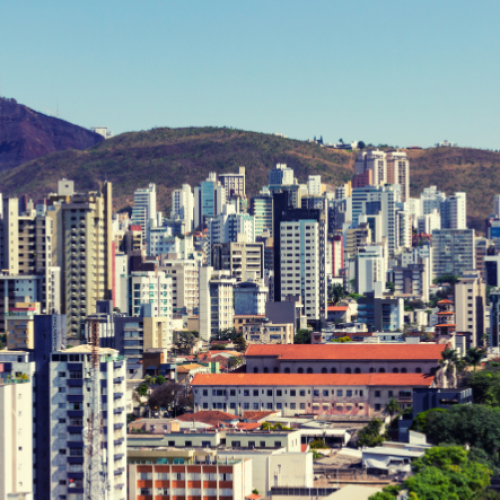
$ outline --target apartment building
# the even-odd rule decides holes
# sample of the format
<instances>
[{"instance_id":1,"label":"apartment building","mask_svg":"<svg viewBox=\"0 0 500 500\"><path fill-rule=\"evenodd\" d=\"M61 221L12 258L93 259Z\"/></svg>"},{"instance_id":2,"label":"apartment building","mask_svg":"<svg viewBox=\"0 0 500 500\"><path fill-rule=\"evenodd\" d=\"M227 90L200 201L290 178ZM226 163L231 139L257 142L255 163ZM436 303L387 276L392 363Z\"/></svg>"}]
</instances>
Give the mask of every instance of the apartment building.
<instances>
[{"instance_id":1,"label":"apartment building","mask_svg":"<svg viewBox=\"0 0 500 500\"><path fill-rule=\"evenodd\" d=\"M475 258L475 246L474 242L475 238L473 229L441 229L432 231L433 271L434 274L433 279L446 274L452 274L457 276L461 276L467 271L475 270L476 261Z\"/></svg>"},{"instance_id":2,"label":"apartment building","mask_svg":"<svg viewBox=\"0 0 500 500\"><path fill-rule=\"evenodd\" d=\"M453 195L446 198L441 204L440 210L441 218L441 228L458 229L467 229L466 192L458 192Z\"/></svg>"},{"instance_id":3,"label":"apartment building","mask_svg":"<svg viewBox=\"0 0 500 500\"><path fill-rule=\"evenodd\" d=\"M250 214L254 217L255 223L255 234L256 238L263 235L267 229L272 237L273 205L273 197L269 194L262 194L262 193L252 197L250 200Z\"/></svg>"},{"instance_id":4,"label":"apartment building","mask_svg":"<svg viewBox=\"0 0 500 500\"><path fill-rule=\"evenodd\" d=\"M180 254L169 254L162 257L160 261L160 271L163 271L172 277L172 301L173 313L184 312L192 314L199 309L199 302L200 298L199 291L199 279L201 264L201 258L197 255L193 254L189 257L185 258Z\"/></svg>"},{"instance_id":5,"label":"apartment building","mask_svg":"<svg viewBox=\"0 0 500 500\"><path fill-rule=\"evenodd\" d=\"M172 287L172 277L163 271L135 271L130 274L129 279L129 316L139 316L141 313L141 306L152 304L152 314L156 316L164 316L168 318L172 318Z\"/></svg>"},{"instance_id":6,"label":"apartment building","mask_svg":"<svg viewBox=\"0 0 500 500\"><path fill-rule=\"evenodd\" d=\"M211 171L207 179L194 188L194 228L201 228L206 224L208 219L215 217L221 213L223 208L226 204L227 194L225 189L217 179L217 174Z\"/></svg>"},{"instance_id":7,"label":"apartment building","mask_svg":"<svg viewBox=\"0 0 500 500\"><path fill-rule=\"evenodd\" d=\"M286 164L276 164L276 167L269 172L269 185L290 185L294 184L294 172L292 168L288 168Z\"/></svg>"},{"instance_id":8,"label":"apartment building","mask_svg":"<svg viewBox=\"0 0 500 500\"><path fill-rule=\"evenodd\" d=\"M245 187L245 167L240 166L237 173L224 173L219 175L219 180L221 184L225 189L228 197L237 195L246 196Z\"/></svg>"},{"instance_id":9,"label":"apartment building","mask_svg":"<svg viewBox=\"0 0 500 500\"><path fill-rule=\"evenodd\" d=\"M34 349L34 316L40 313L40 303L15 303L13 307L9 308L9 312L6 317L7 327L7 348L10 350L29 350Z\"/></svg>"},{"instance_id":10,"label":"apartment building","mask_svg":"<svg viewBox=\"0 0 500 500\"><path fill-rule=\"evenodd\" d=\"M83 335L85 319L88 315L94 313L97 301L110 299L113 293L112 210L112 184L106 181L99 192L75 193L71 185L65 188L60 186L57 194L50 195L50 201L54 210L49 210L48 213L54 212L60 233L57 244L57 253L62 262L61 269L63 281L62 309L66 314L67 328L68 334L75 336Z\"/></svg>"},{"instance_id":11,"label":"apartment building","mask_svg":"<svg viewBox=\"0 0 500 500\"><path fill-rule=\"evenodd\" d=\"M248 242L244 234L239 234L236 241L225 243L213 244L211 250L211 264L214 268L214 270L229 271L230 275L236 278L237 281L245 281L249 278L256 279L263 279L264 275L264 244L260 242Z\"/></svg>"},{"instance_id":12,"label":"apartment building","mask_svg":"<svg viewBox=\"0 0 500 500\"><path fill-rule=\"evenodd\" d=\"M190 184L183 184L181 189L175 189L172 193L172 201L171 218L174 219L178 218L185 221L186 233L193 231L194 211L194 197Z\"/></svg>"},{"instance_id":13,"label":"apartment building","mask_svg":"<svg viewBox=\"0 0 500 500\"><path fill-rule=\"evenodd\" d=\"M131 449L129 453L128 466L128 499L141 500L148 497L155 498L185 500L189 498L210 498L216 500L245 500L252 492L252 461L248 459L230 459L218 460L205 453L204 457L199 456L195 463L189 463L183 458L178 457L179 453L170 453L173 458L167 459L165 451L151 449Z\"/></svg>"},{"instance_id":14,"label":"apartment building","mask_svg":"<svg viewBox=\"0 0 500 500\"><path fill-rule=\"evenodd\" d=\"M485 327L486 291L486 287L478 272L466 272L455 285L455 305L456 331L460 333L467 332L472 333L472 346L483 346L483 336L486 332Z\"/></svg>"},{"instance_id":15,"label":"apartment building","mask_svg":"<svg viewBox=\"0 0 500 500\"><path fill-rule=\"evenodd\" d=\"M281 411L284 416L290 416L298 414L329 415L356 415L371 416L382 415L385 410L385 405L393 398L397 400L401 407L409 409L412 405L412 392L414 388L433 387L434 376L414 373L401 373L396 377L388 373L358 374L257 374L247 373L245 374L197 374L192 382L195 411L216 408L240 416L247 410L264 411Z\"/></svg>"},{"instance_id":16,"label":"apartment building","mask_svg":"<svg viewBox=\"0 0 500 500\"><path fill-rule=\"evenodd\" d=\"M125 403L126 389L126 363L116 350L105 348L98 349L100 371L99 388L99 398L97 402L91 400L91 345L83 345L51 354L49 379L50 395L50 438L48 461L50 465L50 498L59 498L76 499L87 491L86 482L89 469L85 465L85 435L84 428L88 426L89 408L97 406L102 419L102 428L98 439L101 448L106 450L106 459L102 465L108 491L113 498L123 500L127 498L126 481L126 464L127 440Z\"/></svg>"},{"instance_id":17,"label":"apartment building","mask_svg":"<svg viewBox=\"0 0 500 500\"><path fill-rule=\"evenodd\" d=\"M392 151L392 152L387 153L386 161L387 169L387 182L390 184L399 184L401 187L401 202L408 202L410 197L410 165L405 152Z\"/></svg>"},{"instance_id":18,"label":"apartment building","mask_svg":"<svg viewBox=\"0 0 500 500\"><path fill-rule=\"evenodd\" d=\"M262 280L260 281L250 281L240 282L235 285L233 289L234 295L234 311L235 315L265 315L265 305L268 298L268 289Z\"/></svg>"},{"instance_id":19,"label":"apartment building","mask_svg":"<svg viewBox=\"0 0 500 500\"><path fill-rule=\"evenodd\" d=\"M149 221L155 218L157 213L156 198L156 184L150 183L148 187L135 190L134 195L134 202L131 219L133 225L140 225L142 232L143 240L147 240L147 230Z\"/></svg>"},{"instance_id":20,"label":"apartment building","mask_svg":"<svg viewBox=\"0 0 500 500\"><path fill-rule=\"evenodd\" d=\"M372 240L371 230L368 223L366 222L360 224L357 228L348 229L346 232L346 239L345 246L344 250L347 258L354 257L357 253L359 248L364 247L370 244Z\"/></svg>"},{"instance_id":21,"label":"apartment building","mask_svg":"<svg viewBox=\"0 0 500 500\"><path fill-rule=\"evenodd\" d=\"M248 344L294 344L294 326L292 323L282 324L275 324L265 320L264 321L258 322L249 322L242 326L242 333Z\"/></svg>"},{"instance_id":22,"label":"apartment building","mask_svg":"<svg viewBox=\"0 0 500 500\"><path fill-rule=\"evenodd\" d=\"M421 203L422 207L422 214L424 215L432 213L435 210L440 212L441 208L441 204L445 201L446 197L445 193L438 191L436 186L429 186L431 187L424 188L420 196Z\"/></svg>"},{"instance_id":23,"label":"apartment building","mask_svg":"<svg viewBox=\"0 0 500 500\"><path fill-rule=\"evenodd\" d=\"M429 279L430 275L428 269L429 263L429 259L420 259L419 263L411 263L404 266L394 266L390 272L390 281L394 283L395 287L394 291L394 295L408 297L417 298L427 303L429 300L429 288L430 284Z\"/></svg>"},{"instance_id":24,"label":"apartment building","mask_svg":"<svg viewBox=\"0 0 500 500\"><path fill-rule=\"evenodd\" d=\"M236 279L231 277L227 271L216 271L210 266L200 268L200 310L199 314L200 322L200 338L207 341L221 330L232 329L234 324L234 304L233 289L236 284Z\"/></svg>"},{"instance_id":25,"label":"apartment building","mask_svg":"<svg viewBox=\"0 0 500 500\"><path fill-rule=\"evenodd\" d=\"M381 332L399 332L403 330L404 320L404 301L403 297L389 298L382 295L380 287L373 292L367 292L365 297L358 299L358 322L365 324L370 331Z\"/></svg>"},{"instance_id":26,"label":"apartment building","mask_svg":"<svg viewBox=\"0 0 500 500\"><path fill-rule=\"evenodd\" d=\"M33 498L33 435L32 431L33 425L33 393L32 380L14 379L1 378L0 384L0 498L5 499L30 500ZM3 374L6 375L5 366L0 362Z\"/></svg>"},{"instance_id":27,"label":"apartment building","mask_svg":"<svg viewBox=\"0 0 500 500\"><path fill-rule=\"evenodd\" d=\"M319 374L336 373L340 374L373 373L415 373L430 374L438 367L441 359L441 353L446 347L445 345L431 344L373 344L351 345L340 343L322 345L318 344L302 345L250 345L245 353L247 369L247 373L280 373Z\"/></svg>"},{"instance_id":28,"label":"apartment building","mask_svg":"<svg viewBox=\"0 0 500 500\"><path fill-rule=\"evenodd\" d=\"M322 187L321 180L321 176L319 175L309 175L308 177L307 186L307 190L309 195L322 195L324 190L324 184Z\"/></svg>"}]
</instances>

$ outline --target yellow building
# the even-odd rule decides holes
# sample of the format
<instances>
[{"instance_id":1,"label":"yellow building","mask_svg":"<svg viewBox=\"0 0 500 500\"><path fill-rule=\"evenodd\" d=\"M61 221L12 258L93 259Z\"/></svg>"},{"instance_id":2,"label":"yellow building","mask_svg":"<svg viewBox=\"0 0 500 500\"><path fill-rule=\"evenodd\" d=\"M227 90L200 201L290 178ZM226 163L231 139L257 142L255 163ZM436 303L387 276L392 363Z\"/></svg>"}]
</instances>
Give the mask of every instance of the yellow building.
<instances>
[{"instance_id":1,"label":"yellow building","mask_svg":"<svg viewBox=\"0 0 500 500\"><path fill-rule=\"evenodd\" d=\"M34 349L34 316L40 313L40 303L36 302L19 302L9 309L9 313L6 319L7 325L7 346L8 350L13 350Z\"/></svg>"}]
</instances>

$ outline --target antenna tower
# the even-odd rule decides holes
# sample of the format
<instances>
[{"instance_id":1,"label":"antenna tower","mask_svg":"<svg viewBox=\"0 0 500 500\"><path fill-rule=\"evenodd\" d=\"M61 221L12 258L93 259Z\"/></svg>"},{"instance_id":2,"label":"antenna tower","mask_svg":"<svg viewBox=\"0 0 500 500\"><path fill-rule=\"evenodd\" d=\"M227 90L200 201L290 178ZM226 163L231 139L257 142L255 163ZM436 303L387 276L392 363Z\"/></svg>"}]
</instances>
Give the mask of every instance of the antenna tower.
<instances>
[{"instance_id":1,"label":"antenna tower","mask_svg":"<svg viewBox=\"0 0 500 500\"><path fill-rule=\"evenodd\" d=\"M101 437L100 395L100 370L99 347L99 325L97 320L90 320L89 323L91 342L91 391L90 406L87 437L86 444L86 479L85 500L96 500L105 499L105 487Z\"/></svg>"}]
</instances>

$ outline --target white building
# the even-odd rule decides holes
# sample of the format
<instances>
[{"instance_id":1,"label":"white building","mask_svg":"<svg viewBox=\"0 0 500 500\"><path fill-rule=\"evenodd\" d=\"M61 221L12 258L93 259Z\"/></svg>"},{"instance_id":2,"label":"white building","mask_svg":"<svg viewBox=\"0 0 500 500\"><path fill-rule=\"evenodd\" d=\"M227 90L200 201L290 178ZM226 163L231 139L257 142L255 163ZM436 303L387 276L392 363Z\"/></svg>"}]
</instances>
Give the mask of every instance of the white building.
<instances>
[{"instance_id":1,"label":"white building","mask_svg":"<svg viewBox=\"0 0 500 500\"><path fill-rule=\"evenodd\" d=\"M0 380L0 499L33 500L33 409L32 381L28 380Z\"/></svg>"},{"instance_id":2,"label":"white building","mask_svg":"<svg viewBox=\"0 0 500 500\"><path fill-rule=\"evenodd\" d=\"M172 235L172 229L168 227L158 227L150 225L148 233L148 255L155 256L172 253L185 255L194 252L193 236L186 236L183 238Z\"/></svg>"},{"instance_id":3,"label":"white building","mask_svg":"<svg viewBox=\"0 0 500 500\"><path fill-rule=\"evenodd\" d=\"M138 272L133 272L129 275L130 295L128 302L130 303L129 316L141 316L141 306L151 305L151 315L154 317L163 317L172 318L172 278L163 271L153 272L155 271L142 271Z\"/></svg>"},{"instance_id":4,"label":"white building","mask_svg":"<svg viewBox=\"0 0 500 500\"><path fill-rule=\"evenodd\" d=\"M240 166L237 173L225 173L219 175L219 180L221 184L225 189L226 193L228 197L232 196L237 195L245 196L245 167Z\"/></svg>"},{"instance_id":5,"label":"white building","mask_svg":"<svg viewBox=\"0 0 500 500\"><path fill-rule=\"evenodd\" d=\"M412 225L411 212L404 210L398 210L396 213L397 218L398 232L398 246L405 248L411 248L412 244Z\"/></svg>"},{"instance_id":6,"label":"white building","mask_svg":"<svg viewBox=\"0 0 500 500\"><path fill-rule=\"evenodd\" d=\"M387 175L387 156L385 152L377 150L372 150L368 151L362 151L359 153L355 163L355 175L365 174L368 170L372 172L372 179L373 185L384 185L388 182Z\"/></svg>"},{"instance_id":7,"label":"white building","mask_svg":"<svg viewBox=\"0 0 500 500\"><path fill-rule=\"evenodd\" d=\"M50 462L51 498L57 499L64 498L71 500L82 499L87 491L86 478L89 468L84 466L86 445L85 436L92 405L91 368L91 346L83 345L63 351L52 353L50 364L50 427L48 464ZM114 349L98 348L100 373L97 404L101 419L103 432L99 438L104 449L102 469L110 496L115 499L125 500L127 496L126 479L127 427L125 407L126 403L126 363Z\"/></svg>"},{"instance_id":8,"label":"white building","mask_svg":"<svg viewBox=\"0 0 500 500\"><path fill-rule=\"evenodd\" d=\"M310 175L308 178L307 186L307 190L309 195L321 195L322 193L321 175Z\"/></svg>"},{"instance_id":9,"label":"white building","mask_svg":"<svg viewBox=\"0 0 500 500\"><path fill-rule=\"evenodd\" d=\"M201 182L199 186L195 186L194 191L194 228L201 228L209 218L213 218L222 212L222 210L226 203L227 198L227 194L225 189L217 179L217 175L215 172L211 172L206 180Z\"/></svg>"},{"instance_id":10,"label":"white building","mask_svg":"<svg viewBox=\"0 0 500 500\"><path fill-rule=\"evenodd\" d=\"M321 283L320 266L324 266L324 262L321 262L321 257L326 255L326 241L321 235L320 223L316 220L303 219L294 221L282 221L280 227L281 261L281 298L290 295L301 296L304 307L304 315L311 319L318 319L325 315L326 307L326 293L322 304L320 289L326 289L326 274L323 274L323 283Z\"/></svg>"},{"instance_id":11,"label":"white building","mask_svg":"<svg viewBox=\"0 0 500 500\"><path fill-rule=\"evenodd\" d=\"M172 200L171 219L179 218L185 221L186 234L193 230L194 212L194 196L189 184L183 184L181 189L175 189L172 193Z\"/></svg>"},{"instance_id":12,"label":"white building","mask_svg":"<svg viewBox=\"0 0 500 500\"><path fill-rule=\"evenodd\" d=\"M113 135L112 131L108 130L108 127L104 126L93 126L92 128L91 126L91 131L100 135L106 139L113 137Z\"/></svg>"},{"instance_id":13,"label":"white building","mask_svg":"<svg viewBox=\"0 0 500 500\"><path fill-rule=\"evenodd\" d=\"M425 215L430 213L434 210L440 212L441 208L441 202L445 201L446 197L445 193L438 191L436 186L431 186L424 189L420 196L422 207L422 214Z\"/></svg>"},{"instance_id":14,"label":"white building","mask_svg":"<svg viewBox=\"0 0 500 500\"><path fill-rule=\"evenodd\" d=\"M151 183L148 188L138 189L134 192L134 205L132 211L132 224L141 226L143 236L143 240L146 239L149 220L156 218L157 207L156 204L156 188L155 184Z\"/></svg>"},{"instance_id":15,"label":"white building","mask_svg":"<svg viewBox=\"0 0 500 500\"><path fill-rule=\"evenodd\" d=\"M416 223L418 233L432 234L432 230L441 229L441 219L439 211L437 209L433 209L429 214L422 215L417 218L417 225Z\"/></svg>"},{"instance_id":16,"label":"white building","mask_svg":"<svg viewBox=\"0 0 500 500\"><path fill-rule=\"evenodd\" d=\"M453 229L467 229L467 224L466 219L467 215L466 206L466 192L458 192L447 198L445 203L446 205L446 213L441 213L442 219L442 227ZM446 221L446 226L443 222L444 217Z\"/></svg>"},{"instance_id":17,"label":"white building","mask_svg":"<svg viewBox=\"0 0 500 500\"><path fill-rule=\"evenodd\" d=\"M270 171L269 176L269 185L290 185L294 184L294 172L292 168L288 168L286 164L276 164L276 167Z\"/></svg>"},{"instance_id":18,"label":"white building","mask_svg":"<svg viewBox=\"0 0 500 500\"><path fill-rule=\"evenodd\" d=\"M350 269L349 276L355 277L356 283L356 292L362 295L375 291L377 281L384 291L387 278L387 248L383 245L370 245L359 249L353 260L350 263Z\"/></svg>"},{"instance_id":19,"label":"white building","mask_svg":"<svg viewBox=\"0 0 500 500\"><path fill-rule=\"evenodd\" d=\"M114 281L115 291L113 301L115 307L119 308L120 312L124 312L128 311L128 304L127 300L128 294L128 276L129 272L128 265L128 257L126 254L118 253L115 256L115 272Z\"/></svg>"},{"instance_id":20,"label":"white building","mask_svg":"<svg viewBox=\"0 0 500 500\"><path fill-rule=\"evenodd\" d=\"M216 335L221 330L232 329L234 326L234 306L233 289L236 284L236 278L231 278L229 271L214 271L213 267L208 266L200 268L200 292L199 327L200 338L209 341L212 335Z\"/></svg>"}]
</instances>

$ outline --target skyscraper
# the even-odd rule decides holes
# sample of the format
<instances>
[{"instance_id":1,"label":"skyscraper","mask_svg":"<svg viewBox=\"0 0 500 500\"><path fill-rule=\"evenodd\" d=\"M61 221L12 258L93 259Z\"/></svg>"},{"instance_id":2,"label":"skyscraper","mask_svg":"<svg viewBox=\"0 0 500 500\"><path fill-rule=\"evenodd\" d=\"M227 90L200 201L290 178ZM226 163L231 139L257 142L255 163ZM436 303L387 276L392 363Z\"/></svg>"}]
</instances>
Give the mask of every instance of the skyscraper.
<instances>
[{"instance_id":1,"label":"skyscraper","mask_svg":"<svg viewBox=\"0 0 500 500\"><path fill-rule=\"evenodd\" d=\"M387 154L387 182L390 184L399 184L401 187L401 201L406 202L410 200L410 165L405 152L398 152L394 151Z\"/></svg>"},{"instance_id":2,"label":"skyscraper","mask_svg":"<svg viewBox=\"0 0 500 500\"><path fill-rule=\"evenodd\" d=\"M134 193L134 205L132 211L132 224L141 226L143 236L143 240L146 240L148 224L150 220L155 218L157 210L156 201L156 186L152 182L147 188L137 189Z\"/></svg>"},{"instance_id":3,"label":"skyscraper","mask_svg":"<svg viewBox=\"0 0 500 500\"><path fill-rule=\"evenodd\" d=\"M193 230L194 208L194 197L189 184L183 184L182 188L174 190L172 194L172 204L171 217L175 219L177 217L185 221L185 229L187 234Z\"/></svg>"}]
</instances>

